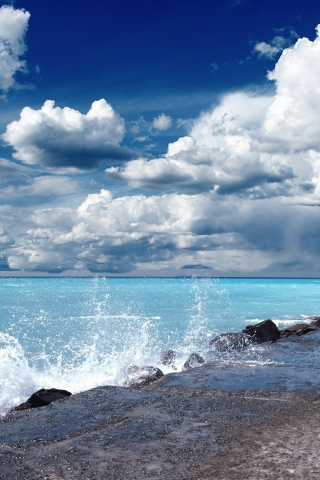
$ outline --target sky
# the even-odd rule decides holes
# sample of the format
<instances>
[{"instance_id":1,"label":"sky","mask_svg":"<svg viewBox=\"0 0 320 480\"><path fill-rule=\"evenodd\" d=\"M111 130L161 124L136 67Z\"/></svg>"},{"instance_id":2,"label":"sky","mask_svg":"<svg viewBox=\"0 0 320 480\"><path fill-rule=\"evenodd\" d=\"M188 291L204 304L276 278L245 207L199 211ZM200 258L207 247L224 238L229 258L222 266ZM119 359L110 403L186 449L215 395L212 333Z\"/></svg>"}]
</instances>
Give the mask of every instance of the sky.
<instances>
[{"instance_id":1,"label":"sky","mask_svg":"<svg viewBox=\"0 0 320 480\"><path fill-rule=\"evenodd\" d=\"M253 0L197 1L102 1L20 0L4 2L0 0L0 275L184 275L290 277L320 277L320 25L320 3L313 1Z\"/></svg>"}]
</instances>

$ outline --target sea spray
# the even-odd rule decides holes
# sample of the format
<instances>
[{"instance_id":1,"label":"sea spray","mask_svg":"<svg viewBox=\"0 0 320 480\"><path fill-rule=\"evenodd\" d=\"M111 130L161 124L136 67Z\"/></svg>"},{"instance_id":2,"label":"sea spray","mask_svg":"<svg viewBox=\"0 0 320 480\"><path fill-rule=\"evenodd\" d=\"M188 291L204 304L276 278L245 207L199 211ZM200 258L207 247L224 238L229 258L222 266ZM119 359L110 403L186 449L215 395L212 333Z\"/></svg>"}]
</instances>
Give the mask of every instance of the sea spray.
<instances>
[{"instance_id":1,"label":"sea spray","mask_svg":"<svg viewBox=\"0 0 320 480\"><path fill-rule=\"evenodd\" d=\"M78 392L100 385L124 385L127 381L127 368L132 365L150 365L159 366L159 357L162 352L171 349L177 352L176 369L181 370L185 361L192 352L198 353L207 361L214 361L218 367L231 363L244 362L253 367L272 361L274 348L255 346L241 353L234 352L229 355L221 355L208 346L209 340L220 333L241 331L245 326L267 318L276 319L280 327L297 318L297 312L302 312L306 315L316 314L320 285L314 281L261 279L134 279L122 278L118 279L62 278L9 279L1 278L0 285L2 303L0 307L0 409L2 413L26 399L32 392L40 388L60 388ZM294 304L290 304L293 281L300 287L295 290ZM171 365L161 367L165 373L173 372Z\"/></svg>"},{"instance_id":2,"label":"sea spray","mask_svg":"<svg viewBox=\"0 0 320 480\"><path fill-rule=\"evenodd\" d=\"M22 347L16 339L7 334L0 333L0 415L2 415L12 407L20 403L30 394L31 394L35 386L33 374L29 366Z\"/></svg>"}]
</instances>

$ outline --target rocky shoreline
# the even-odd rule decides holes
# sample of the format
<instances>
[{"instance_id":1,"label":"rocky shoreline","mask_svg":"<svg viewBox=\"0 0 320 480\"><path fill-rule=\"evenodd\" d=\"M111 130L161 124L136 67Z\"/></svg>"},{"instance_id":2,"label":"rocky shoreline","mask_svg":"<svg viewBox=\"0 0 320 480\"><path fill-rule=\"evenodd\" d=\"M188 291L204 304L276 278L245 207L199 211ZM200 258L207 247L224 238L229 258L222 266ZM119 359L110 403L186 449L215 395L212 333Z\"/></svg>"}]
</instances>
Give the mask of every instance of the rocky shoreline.
<instances>
[{"instance_id":1,"label":"rocky shoreline","mask_svg":"<svg viewBox=\"0 0 320 480\"><path fill-rule=\"evenodd\" d=\"M272 320L268 319L253 325L249 325L241 332L223 333L211 340L208 344L220 352L239 351L248 347L253 344L259 344L269 342L275 343L276 341L293 336L300 336L320 330L320 317L308 317L310 323L301 323L295 324L288 328L279 330ZM160 379L164 374L160 368L152 366L139 367L134 365L127 368L127 372L129 380L128 385L132 388L143 388ZM48 405L54 401L71 396L71 392L52 388L50 389L42 389L36 392L25 402L14 408L15 411L26 410L32 408L36 408ZM204 365L205 361L198 353L192 353L184 364L183 370L186 370ZM176 351L170 350L161 354L158 362L163 365L171 365L175 370Z\"/></svg>"},{"instance_id":2,"label":"rocky shoreline","mask_svg":"<svg viewBox=\"0 0 320 480\"><path fill-rule=\"evenodd\" d=\"M199 355L195 354L182 372L162 375L157 371L158 367L145 367L142 377L136 368L132 368L132 375L144 380L132 382L131 388L115 387L101 387L74 395L64 392L65 398L57 399L57 390L35 392L33 402L47 402L51 394L54 401L38 408L17 408L0 419L0 470L2 479L51 479L172 480L216 479L221 480L299 479L304 480L320 478L320 462L318 458L320 431L320 384L317 378L308 377L308 362L301 362L289 370L272 365L249 370L246 365L217 367L214 363L199 363ZM218 346L222 355L228 351L245 351L251 343L270 343L270 351L291 347L302 350L302 356L315 349L316 355L320 349L318 335L304 335L320 329L320 317L311 317L309 323L294 326L277 332L271 319L249 327L242 332L222 335L212 340L213 349ZM160 361L174 363L175 353L164 352Z\"/></svg>"}]
</instances>

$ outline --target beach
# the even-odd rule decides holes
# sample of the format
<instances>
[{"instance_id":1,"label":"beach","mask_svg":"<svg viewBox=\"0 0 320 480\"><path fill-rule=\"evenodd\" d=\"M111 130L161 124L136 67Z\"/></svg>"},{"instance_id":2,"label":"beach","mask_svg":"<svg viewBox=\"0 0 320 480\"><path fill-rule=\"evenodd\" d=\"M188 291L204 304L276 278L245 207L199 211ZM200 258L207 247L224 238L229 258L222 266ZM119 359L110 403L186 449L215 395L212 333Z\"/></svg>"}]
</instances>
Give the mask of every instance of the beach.
<instances>
[{"instance_id":1,"label":"beach","mask_svg":"<svg viewBox=\"0 0 320 480\"><path fill-rule=\"evenodd\" d=\"M183 372L166 375L149 386L137 389L109 386L99 387L37 409L11 412L0 419L1 479L95 479L126 480L143 479L166 480L174 479L183 480L281 479L312 480L320 478L319 446L320 442L320 396L317 376L313 373L314 382L307 377L308 363L299 362L294 373L284 365L267 365L255 371L246 364L237 366L237 378L246 380L237 383L233 365L218 366L214 363ZM295 344L306 352L319 343L318 332L301 338L287 339L270 345L270 349ZM285 382L285 378L290 375L290 381Z\"/></svg>"}]
</instances>

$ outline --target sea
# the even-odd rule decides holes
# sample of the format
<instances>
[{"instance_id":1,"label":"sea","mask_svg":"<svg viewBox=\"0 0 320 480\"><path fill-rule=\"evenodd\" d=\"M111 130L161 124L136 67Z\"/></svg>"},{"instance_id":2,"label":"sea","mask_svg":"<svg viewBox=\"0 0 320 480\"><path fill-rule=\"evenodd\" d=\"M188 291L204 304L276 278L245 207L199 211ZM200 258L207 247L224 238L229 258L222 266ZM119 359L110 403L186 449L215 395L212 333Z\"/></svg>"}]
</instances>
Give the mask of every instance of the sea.
<instances>
[{"instance_id":1,"label":"sea","mask_svg":"<svg viewBox=\"0 0 320 480\"><path fill-rule=\"evenodd\" d=\"M41 388L61 388L76 393L101 385L128 386L128 366L158 366L166 373L182 371L184 363L193 352L201 355L206 361L221 365L241 363L252 369L269 365L280 365L292 358L292 349L283 349L278 355L274 355L269 348L261 346L249 348L243 353L221 354L209 346L209 340L222 333L240 331L248 325L270 318L282 329L313 315L320 315L320 279L226 278L17 278L1 277L0 285L0 416L24 401L35 391ZM170 349L178 353L175 367L159 365L159 355Z\"/></svg>"}]
</instances>

